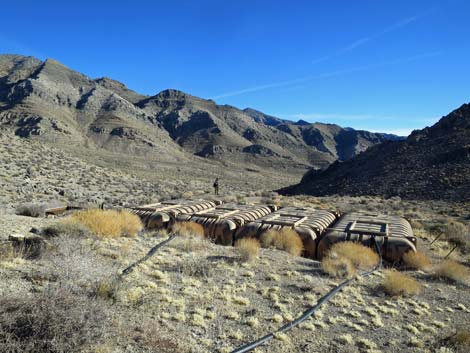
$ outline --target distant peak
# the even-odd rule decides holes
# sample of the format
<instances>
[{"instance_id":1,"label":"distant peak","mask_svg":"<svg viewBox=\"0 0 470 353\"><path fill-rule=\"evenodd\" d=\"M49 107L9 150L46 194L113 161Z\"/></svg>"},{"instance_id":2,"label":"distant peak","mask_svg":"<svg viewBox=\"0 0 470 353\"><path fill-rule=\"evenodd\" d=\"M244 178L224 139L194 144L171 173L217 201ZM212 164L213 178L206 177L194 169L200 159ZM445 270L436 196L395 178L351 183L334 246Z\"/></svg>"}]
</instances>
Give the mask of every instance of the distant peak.
<instances>
[{"instance_id":1,"label":"distant peak","mask_svg":"<svg viewBox=\"0 0 470 353\"><path fill-rule=\"evenodd\" d=\"M162 96L186 96L189 95L179 90L173 89L165 89L158 93L157 95Z\"/></svg>"},{"instance_id":2,"label":"distant peak","mask_svg":"<svg viewBox=\"0 0 470 353\"><path fill-rule=\"evenodd\" d=\"M308 125L312 124L304 120L301 119L299 120L294 124L299 125Z\"/></svg>"},{"instance_id":3,"label":"distant peak","mask_svg":"<svg viewBox=\"0 0 470 353\"><path fill-rule=\"evenodd\" d=\"M211 100L206 100L202 98L196 97L182 91L174 89L165 89L154 96L155 98L174 99L189 99L203 101L209 101Z\"/></svg>"},{"instance_id":4,"label":"distant peak","mask_svg":"<svg viewBox=\"0 0 470 353\"><path fill-rule=\"evenodd\" d=\"M96 83L104 85L112 85L116 86L116 85L121 87L123 88L127 87L122 82L112 79L108 77L102 77L94 80Z\"/></svg>"},{"instance_id":5,"label":"distant peak","mask_svg":"<svg viewBox=\"0 0 470 353\"><path fill-rule=\"evenodd\" d=\"M65 66L65 65L58 61L52 58L48 58L43 62L46 64L51 64L56 65Z\"/></svg>"}]
</instances>

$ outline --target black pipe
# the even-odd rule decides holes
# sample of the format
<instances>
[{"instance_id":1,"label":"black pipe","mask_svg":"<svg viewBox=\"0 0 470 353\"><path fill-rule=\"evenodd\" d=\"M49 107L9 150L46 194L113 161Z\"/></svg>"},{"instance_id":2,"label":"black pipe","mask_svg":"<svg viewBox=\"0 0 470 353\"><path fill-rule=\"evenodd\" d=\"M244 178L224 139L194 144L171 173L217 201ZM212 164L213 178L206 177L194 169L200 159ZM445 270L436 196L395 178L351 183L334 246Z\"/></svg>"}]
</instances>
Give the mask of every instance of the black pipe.
<instances>
[{"instance_id":1,"label":"black pipe","mask_svg":"<svg viewBox=\"0 0 470 353\"><path fill-rule=\"evenodd\" d=\"M152 247L146 255L137 261L132 264L122 271L121 276L122 277L132 272L134 268L143 262L147 260L156 253L158 249L164 246L174 239L175 238L175 234L171 234L168 239L165 240Z\"/></svg>"},{"instance_id":2,"label":"black pipe","mask_svg":"<svg viewBox=\"0 0 470 353\"><path fill-rule=\"evenodd\" d=\"M257 340L250 343L244 345L232 351L231 353L241 353L248 352L259 346L264 343L274 338L276 333L282 333L290 330L301 323L306 320L311 316L325 303L332 297L346 286L350 284L356 278L352 278L343 282L334 288L319 300L316 305L307 310L299 317L283 326L273 333L270 333L262 337ZM382 267L382 256L381 251L374 236L373 238L374 243L379 256L379 261L375 267L371 270L366 272L361 273L358 277L366 277L370 275Z\"/></svg>"}]
</instances>

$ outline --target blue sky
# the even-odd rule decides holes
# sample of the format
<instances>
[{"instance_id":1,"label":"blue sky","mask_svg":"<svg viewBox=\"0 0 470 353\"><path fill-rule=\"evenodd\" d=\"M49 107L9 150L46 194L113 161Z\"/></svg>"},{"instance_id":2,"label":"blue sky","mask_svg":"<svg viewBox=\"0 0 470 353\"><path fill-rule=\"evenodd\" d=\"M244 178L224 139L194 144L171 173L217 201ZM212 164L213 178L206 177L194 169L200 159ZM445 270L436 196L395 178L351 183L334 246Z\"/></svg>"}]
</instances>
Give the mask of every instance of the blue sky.
<instances>
[{"instance_id":1,"label":"blue sky","mask_svg":"<svg viewBox=\"0 0 470 353\"><path fill-rule=\"evenodd\" d=\"M288 1L227 0L213 1L98 1L35 1L27 0L2 3L2 25L0 31L0 52L33 55L43 59L50 57L92 77L107 76L121 81L133 90L152 95L166 88L175 88L197 96L214 99L218 104L229 104L240 108L251 107L273 115L296 120L329 122L361 129L406 134L413 129L431 125L444 115L470 100L470 20L470 2L463 0L423 0Z\"/></svg>"}]
</instances>

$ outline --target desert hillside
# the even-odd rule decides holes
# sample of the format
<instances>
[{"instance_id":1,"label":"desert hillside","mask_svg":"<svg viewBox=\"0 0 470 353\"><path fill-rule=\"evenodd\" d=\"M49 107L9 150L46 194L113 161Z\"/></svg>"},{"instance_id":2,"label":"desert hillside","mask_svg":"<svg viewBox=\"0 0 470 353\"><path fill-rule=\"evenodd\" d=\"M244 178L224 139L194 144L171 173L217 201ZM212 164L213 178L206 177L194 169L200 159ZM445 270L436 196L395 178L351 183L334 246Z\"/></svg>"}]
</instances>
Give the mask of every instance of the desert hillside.
<instances>
[{"instance_id":1,"label":"desert hillside","mask_svg":"<svg viewBox=\"0 0 470 353\"><path fill-rule=\"evenodd\" d=\"M325 170L312 170L303 177L300 183L281 190L286 194L300 194L323 195L339 194L346 195L369 195L398 196L411 199L450 200L465 202L470 201L470 104L464 104L431 127L415 131L405 141L389 141L371 148L348 161L334 163Z\"/></svg>"},{"instance_id":2,"label":"desert hillside","mask_svg":"<svg viewBox=\"0 0 470 353\"><path fill-rule=\"evenodd\" d=\"M96 148L128 155L158 155L161 160L167 161L198 156L241 164L252 164L267 168L302 171L309 167L321 168L336 160L346 160L373 145L388 140L400 139L397 136L359 131L330 124L294 122L268 116L252 109L241 110L227 105L217 105L214 101L203 99L175 90L165 90L153 96L142 95L129 89L123 84L109 78L92 79L51 59L41 61L35 58L16 55L0 55L0 128L21 137L38 139L57 145L64 144L82 147Z\"/></svg>"},{"instance_id":3,"label":"desert hillside","mask_svg":"<svg viewBox=\"0 0 470 353\"><path fill-rule=\"evenodd\" d=\"M369 247L319 261L302 257L294 244L282 250L277 246L224 246L216 245L202 235L200 225L191 223L174 228L174 232L144 230L135 216L117 211L71 211L58 217L38 218L26 217L1 209L0 221L0 352L233 352L236 348L277 330L317 304L321 298L347 278L353 278L379 259ZM253 352L418 352L455 353L468 351L469 286L470 280L468 239L455 249L453 239L462 229L462 220L468 216L468 210L440 202L429 205L423 202L395 199L337 197L327 198L299 197L281 197L271 193L262 200L274 205L335 209L367 213L379 211L411 218L419 252L400 264L387 262L370 276L354 280L299 326L285 333L276 333L273 339L257 348ZM261 199L240 192L238 199L253 204ZM344 260L350 257L358 262L358 268L344 267ZM26 214L33 205L25 205L16 212ZM161 247L152 252L153 247L162 243ZM450 261L443 259L450 253ZM99 229L100 219L105 221Z\"/></svg>"}]
</instances>

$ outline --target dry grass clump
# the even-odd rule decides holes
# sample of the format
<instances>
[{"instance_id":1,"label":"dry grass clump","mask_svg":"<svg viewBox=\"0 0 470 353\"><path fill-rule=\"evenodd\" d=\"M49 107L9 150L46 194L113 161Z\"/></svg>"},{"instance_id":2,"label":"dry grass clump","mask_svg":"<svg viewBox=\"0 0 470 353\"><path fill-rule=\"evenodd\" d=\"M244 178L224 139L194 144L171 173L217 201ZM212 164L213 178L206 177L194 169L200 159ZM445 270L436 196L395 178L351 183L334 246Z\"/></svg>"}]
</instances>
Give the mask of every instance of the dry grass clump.
<instances>
[{"instance_id":1,"label":"dry grass clump","mask_svg":"<svg viewBox=\"0 0 470 353\"><path fill-rule=\"evenodd\" d=\"M353 265L350 260L345 258L331 257L328 256L323 258L321 264L323 271L331 276L341 278L352 278L356 272L356 268Z\"/></svg>"},{"instance_id":2,"label":"dry grass clump","mask_svg":"<svg viewBox=\"0 0 470 353\"><path fill-rule=\"evenodd\" d=\"M426 271L430 271L432 267L432 264L430 260L426 255L425 253L419 251L413 252L415 251L409 251L403 255L403 260L406 266L413 269Z\"/></svg>"},{"instance_id":3,"label":"dry grass clump","mask_svg":"<svg viewBox=\"0 0 470 353\"><path fill-rule=\"evenodd\" d=\"M198 236L203 237L204 235L204 229L202 225L195 222L176 222L176 223L172 225L172 232L173 232L181 236L186 237Z\"/></svg>"},{"instance_id":4,"label":"dry grass clump","mask_svg":"<svg viewBox=\"0 0 470 353\"><path fill-rule=\"evenodd\" d=\"M49 353L82 352L89 347L103 341L108 325L104 324L109 320L109 316L101 301L97 300L90 301L88 297L75 294L63 288L56 288L31 296L19 296L0 299L0 352L22 352L27 353L40 352Z\"/></svg>"},{"instance_id":5,"label":"dry grass clump","mask_svg":"<svg viewBox=\"0 0 470 353\"><path fill-rule=\"evenodd\" d=\"M335 253L339 257L345 258L349 259L354 266L359 269L369 269L373 267L377 264L379 260L379 256L374 250L359 243L349 242L341 242L333 245L329 251L329 253Z\"/></svg>"},{"instance_id":6,"label":"dry grass clump","mask_svg":"<svg viewBox=\"0 0 470 353\"><path fill-rule=\"evenodd\" d=\"M351 278L356 272L358 268L363 270L372 268L379 262L379 257L373 250L359 243L347 242L339 242L332 246L322 260L322 267L325 272L332 276L336 277Z\"/></svg>"},{"instance_id":7,"label":"dry grass clump","mask_svg":"<svg viewBox=\"0 0 470 353\"><path fill-rule=\"evenodd\" d=\"M82 224L89 228L92 232L101 238L114 238L122 236L135 236L144 227L139 217L127 211L91 209L91 210L78 211L72 215L69 222Z\"/></svg>"},{"instance_id":8,"label":"dry grass clump","mask_svg":"<svg viewBox=\"0 0 470 353\"><path fill-rule=\"evenodd\" d=\"M414 279L406 275L395 270L385 270L385 276L382 283L382 287L384 291L388 294L392 296L410 296L419 294L421 291L421 285Z\"/></svg>"},{"instance_id":9,"label":"dry grass clump","mask_svg":"<svg viewBox=\"0 0 470 353\"><path fill-rule=\"evenodd\" d=\"M290 228L282 228L279 230L271 229L263 233L260 238L261 245L265 248L273 247L280 250L283 250L294 256L300 256L304 248L303 243L298 233L294 230Z\"/></svg>"},{"instance_id":10,"label":"dry grass clump","mask_svg":"<svg viewBox=\"0 0 470 353\"><path fill-rule=\"evenodd\" d=\"M440 277L446 278L462 284L470 285L470 268L467 267L455 261L451 260L447 260L438 265L435 269L435 276Z\"/></svg>"},{"instance_id":11,"label":"dry grass clump","mask_svg":"<svg viewBox=\"0 0 470 353\"><path fill-rule=\"evenodd\" d=\"M90 229L82 223L78 223L67 221L61 221L41 229L41 235L46 237L51 238L57 237L63 235L68 236L85 237L90 234Z\"/></svg>"},{"instance_id":12,"label":"dry grass clump","mask_svg":"<svg viewBox=\"0 0 470 353\"><path fill-rule=\"evenodd\" d=\"M45 207L43 204L33 203L25 203L18 206L15 211L16 214L19 215L31 217L44 217L45 215Z\"/></svg>"},{"instance_id":13,"label":"dry grass clump","mask_svg":"<svg viewBox=\"0 0 470 353\"><path fill-rule=\"evenodd\" d=\"M462 328L458 329L455 335L450 338L450 341L456 345L463 348L464 347L470 348L470 328L466 327L468 328Z\"/></svg>"},{"instance_id":14,"label":"dry grass clump","mask_svg":"<svg viewBox=\"0 0 470 353\"><path fill-rule=\"evenodd\" d=\"M239 252L241 257L241 261L246 262L252 262L257 258L260 248L260 243L257 239L253 238L241 238L243 239L239 239L235 244L236 249L237 248Z\"/></svg>"}]
</instances>

